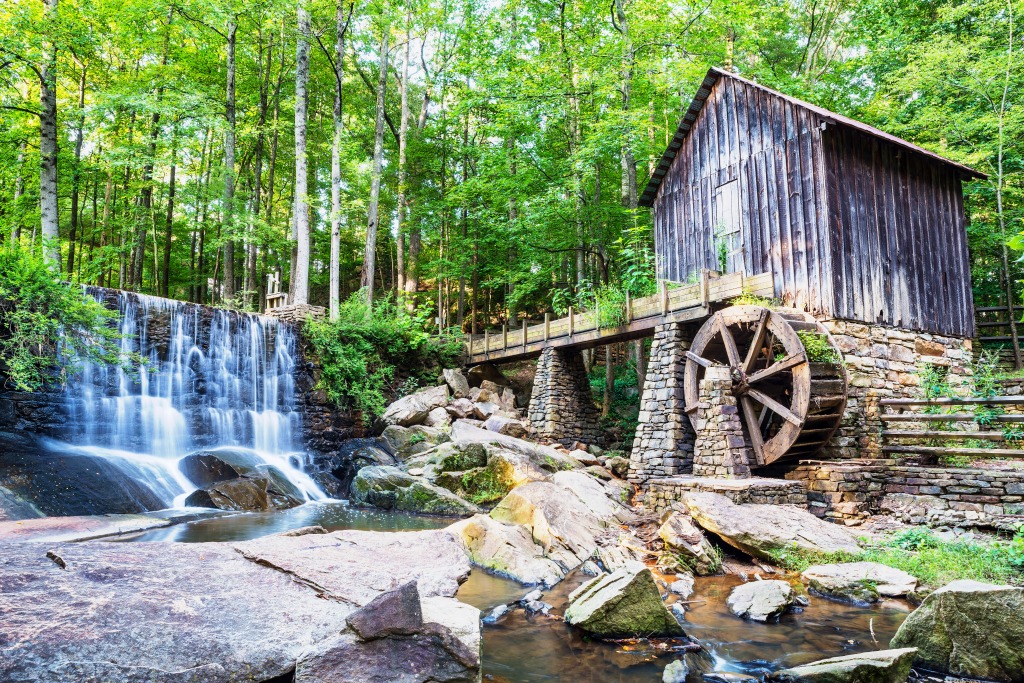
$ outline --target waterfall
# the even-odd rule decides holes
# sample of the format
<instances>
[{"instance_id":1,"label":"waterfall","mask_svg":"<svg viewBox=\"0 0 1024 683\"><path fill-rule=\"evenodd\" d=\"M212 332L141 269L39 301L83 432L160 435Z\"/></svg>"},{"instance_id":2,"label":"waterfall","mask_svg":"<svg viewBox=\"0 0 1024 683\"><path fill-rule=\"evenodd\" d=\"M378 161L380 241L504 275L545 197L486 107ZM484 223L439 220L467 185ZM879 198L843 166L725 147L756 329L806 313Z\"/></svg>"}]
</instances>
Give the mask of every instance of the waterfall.
<instances>
[{"instance_id":1,"label":"waterfall","mask_svg":"<svg viewBox=\"0 0 1024 683\"><path fill-rule=\"evenodd\" d=\"M179 471L178 462L192 451L243 450L247 460L279 470L308 501L326 497L303 469L304 456L295 440L302 422L295 405L296 337L291 327L275 319L126 292L116 293L122 351L136 359L129 368L87 362L67 385L67 406L80 432L70 439L81 453L105 459L149 488L165 506L179 506L196 487ZM110 293L96 291L97 299Z\"/></svg>"}]
</instances>

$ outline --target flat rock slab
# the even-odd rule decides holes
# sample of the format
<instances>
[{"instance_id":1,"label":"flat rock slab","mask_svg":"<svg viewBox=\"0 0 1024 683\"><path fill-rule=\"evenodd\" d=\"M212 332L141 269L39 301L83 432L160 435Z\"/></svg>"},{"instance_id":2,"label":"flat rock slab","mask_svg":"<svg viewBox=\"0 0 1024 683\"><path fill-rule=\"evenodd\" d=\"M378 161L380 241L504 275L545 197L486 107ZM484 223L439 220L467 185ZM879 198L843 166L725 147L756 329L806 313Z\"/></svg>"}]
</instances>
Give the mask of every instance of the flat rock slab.
<instances>
[{"instance_id":1,"label":"flat rock slab","mask_svg":"<svg viewBox=\"0 0 1024 683\"><path fill-rule=\"evenodd\" d=\"M570 603L565 613L565 621L598 636L683 636L683 630L676 619L664 604L650 569L638 562L632 562L610 574L604 574L580 586L569 597Z\"/></svg>"},{"instance_id":2,"label":"flat rock slab","mask_svg":"<svg viewBox=\"0 0 1024 683\"><path fill-rule=\"evenodd\" d=\"M0 522L0 543L27 541L40 542L66 542L87 540L141 531L168 526L175 522L171 519L161 519L145 515L127 514L54 517L46 517L28 520Z\"/></svg>"},{"instance_id":3,"label":"flat rock slab","mask_svg":"<svg viewBox=\"0 0 1024 683\"><path fill-rule=\"evenodd\" d=\"M739 550L757 558L771 561L775 552L794 549L819 553L858 552L859 548L853 534L841 526L823 521L805 510L788 505L736 504L724 495L705 492L687 492L682 499L697 524Z\"/></svg>"},{"instance_id":4,"label":"flat rock slab","mask_svg":"<svg viewBox=\"0 0 1024 683\"><path fill-rule=\"evenodd\" d=\"M301 654L344 630L347 616L383 592L415 579L424 595L452 596L470 568L461 547L444 532L345 532L269 537L239 544L110 543L92 542L69 544L5 543L0 560L0 680L22 683L73 681L84 683L225 683L263 681L292 671Z\"/></svg>"},{"instance_id":5,"label":"flat rock slab","mask_svg":"<svg viewBox=\"0 0 1024 683\"><path fill-rule=\"evenodd\" d=\"M916 652L915 648L875 651L832 658L777 672L769 677L770 681L782 683L904 683L908 679Z\"/></svg>"},{"instance_id":6,"label":"flat rock slab","mask_svg":"<svg viewBox=\"0 0 1024 683\"><path fill-rule=\"evenodd\" d=\"M915 577L903 571L874 562L855 562L811 566L802 573L802 578L809 583L812 589L825 596L846 599L862 594L889 597L900 597L916 590L918 581Z\"/></svg>"}]
</instances>

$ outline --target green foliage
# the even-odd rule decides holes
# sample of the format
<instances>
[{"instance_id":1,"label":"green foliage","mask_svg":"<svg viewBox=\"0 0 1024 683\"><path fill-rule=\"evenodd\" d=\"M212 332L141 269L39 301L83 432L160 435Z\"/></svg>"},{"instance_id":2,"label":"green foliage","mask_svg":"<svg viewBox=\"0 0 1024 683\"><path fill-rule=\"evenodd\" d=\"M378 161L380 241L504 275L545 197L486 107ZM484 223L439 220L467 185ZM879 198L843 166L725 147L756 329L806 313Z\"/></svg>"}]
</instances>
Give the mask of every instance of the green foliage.
<instances>
[{"instance_id":1,"label":"green foliage","mask_svg":"<svg viewBox=\"0 0 1024 683\"><path fill-rule=\"evenodd\" d=\"M607 285L603 285L594 292L594 301L592 314L595 318L597 326L601 328L618 327L626 322L626 294L623 290Z\"/></svg>"},{"instance_id":2,"label":"green foliage","mask_svg":"<svg viewBox=\"0 0 1024 683\"><path fill-rule=\"evenodd\" d=\"M720 273L727 273L729 249L729 243L722 227L715 229L714 238L714 248L716 259L717 268Z\"/></svg>"},{"instance_id":3,"label":"green foliage","mask_svg":"<svg viewBox=\"0 0 1024 683\"><path fill-rule=\"evenodd\" d=\"M132 359L120 349L121 336L116 329L116 313L107 309L77 286L61 281L39 257L15 245L9 244L0 249L0 366L8 384L19 390L33 391L54 380L63 383L79 362L86 361L127 364Z\"/></svg>"},{"instance_id":4,"label":"green foliage","mask_svg":"<svg viewBox=\"0 0 1024 683\"><path fill-rule=\"evenodd\" d=\"M952 391L948 381L948 367L929 363L921 363L919 367L918 377L923 394L925 399L934 399L952 396Z\"/></svg>"},{"instance_id":5,"label":"green foliage","mask_svg":"<svg viewBox=\"0 0 1024 683\"><path fill-rule=\"evenodd\" d=\"M808 360L812 362L829 363L842 363L842 357L830 342L826 334L807 331L798 331L797 334L806 352Z\"/></svg>"},{"instance_id":6,"label":"green foliage","mask_svg":"<svg viewBox=\"0 0 1024 683\"><path fill-rule=\"evenodd\" d=\"M982 349L977 355L971 364L972 376L972 395L977 398L990 398L996 396L998 392L999 366L998 354L988 349Z\"/></svg>"},{"instance_id":7,"label":"green foliage","mask_svg":"<svg viewBox=\"0 0 1024 683\"><path fill-rule=\"evenodd\" d=\"M433 382L442 367L452 366L462 351L459 337L435 337L425 331L426 323L422 318L400 313L391 301L377 301L371 312L362 293L358 292L342 303L337 321L307 321L304 332L322 371L316 388L326 392L328 398L340 407L358 409L367 423L383 412L390 398L397 395L399 389L408 389L410 379L424 383ZM400 374L405 379L391 384Z\"/></svg>"},{"instance_id":8,"label":"green foliage","mask_svg":"<svg viewBox=\"0 0 1024 683\"><path fill-rule=\"evenodd\" d=\"M905 530L875 544L861 538L862 551L855 553L816 554L802 551L795 546L772 554L772 559L780 566L795 571L802 571L814 564L863 561L875 562L906 571L920 580L925 586L935 589L957 579L969 579L986 582L1024 585L1024 532L1018 532L1010 541L943 540L925 527Z\"/></svg>"},{"instance_id":9,"label":"green foliage","mask_svg":"<svg viewBox=\"0 0 1024 683\"><path fill-rule=\"evenodd\" d=\"M783 302L779 299L759 296L745 290L741 295L729 301L730 305L746 305L759 306L767 308L775 308L783 306Z\"/></svg>"}]
</instances>

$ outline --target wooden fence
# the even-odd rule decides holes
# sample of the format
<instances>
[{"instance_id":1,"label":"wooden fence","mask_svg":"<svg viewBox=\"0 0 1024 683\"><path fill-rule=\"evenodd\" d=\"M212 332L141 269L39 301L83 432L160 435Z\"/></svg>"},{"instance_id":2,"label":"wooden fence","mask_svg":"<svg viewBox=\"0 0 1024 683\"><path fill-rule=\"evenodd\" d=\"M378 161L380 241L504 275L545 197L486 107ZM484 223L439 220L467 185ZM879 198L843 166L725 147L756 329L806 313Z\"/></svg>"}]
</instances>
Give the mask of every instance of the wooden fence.
<instances>
[{"instance_id":1,"label":"wooden fence","mask_svg":"<svg viewBox=\"0 0 1024 683\"><path fill-rule=\"evenodd\" d=\"M883 443L882 452L889 454L922 454L944 456L969 456L975 458L1001 458L1024 457L1024 435L1024 396L998 396L989 398L884 399L880 401ZM993 409L983 425L978 423L978 415L968 410L979 407ZM989 448L971 445L971 441L1001 444L1019 444L1018 448L995 447ZM886 412L887 408L897 412ZM943 446L934 443L945 442Z\"/></svg>"},{"instance_id":2,"label":"wooden fence","mask_svg":"<svg viewBox=\"0 0 1024 683\"><path fill-rule=\"evenodd\" d=\"M617 326L601 327L599 316L592 311L576 312L570 309L568 316L555 320L546 315L543 322L531 325L525 319L520 329L510 331L507 326L497 332L485 331L483 335L466 336L466 348L470 363L499 360L511 360L537 354L548 346L567 346L585 348L646 336L659 324L682 320L698 319L709 314L711 304L721 303L746 293L763 297L774 297L774 283L770 272L749 277L737 272L720 276L706 276L698 283L675 286L662 282L656 295L626 301L623 324Z\"/></svg>"}]
</instances>

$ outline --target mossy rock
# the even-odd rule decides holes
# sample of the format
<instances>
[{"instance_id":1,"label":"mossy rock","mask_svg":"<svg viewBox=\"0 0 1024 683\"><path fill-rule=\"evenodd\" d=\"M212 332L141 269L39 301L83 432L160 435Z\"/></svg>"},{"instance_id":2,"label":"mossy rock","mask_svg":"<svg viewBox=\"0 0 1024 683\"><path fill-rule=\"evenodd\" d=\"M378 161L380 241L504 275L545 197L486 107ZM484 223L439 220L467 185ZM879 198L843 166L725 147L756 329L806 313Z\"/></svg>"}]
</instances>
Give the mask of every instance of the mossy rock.
<instances>
[{"instance_id":1,"label":"mossy rock","mask_svg":"<svg viewBox=\"0 0 1024 683\"><path fill-rule=\"evenodd\" d=\"M442 472L459 472L471 469L484 467L487 463L487 452L483 444L477 443L450 443L439 446L436 450L437 471Z\"/></svg>"},{"instance_id":2,"label":"mossy rock","mask_svg":"<svg viewBox=\"0 0 1024 683\"><path fill-rule=\"evenodd\" d=\"M448 490L419 477L415 477L395 467L383 466L373 466L362 468L353 480L351 487L351 502L357 505L367 505L380 508L429 514L448 515L467 515L479 512L479 508Z\"/></svg>"}]
</instances>

